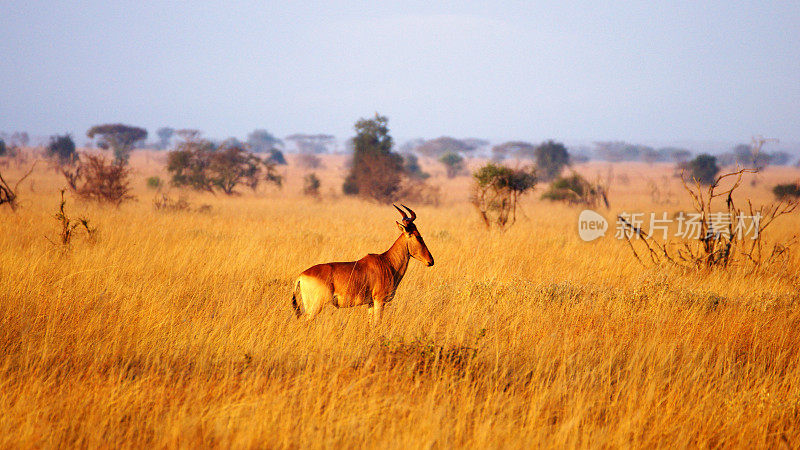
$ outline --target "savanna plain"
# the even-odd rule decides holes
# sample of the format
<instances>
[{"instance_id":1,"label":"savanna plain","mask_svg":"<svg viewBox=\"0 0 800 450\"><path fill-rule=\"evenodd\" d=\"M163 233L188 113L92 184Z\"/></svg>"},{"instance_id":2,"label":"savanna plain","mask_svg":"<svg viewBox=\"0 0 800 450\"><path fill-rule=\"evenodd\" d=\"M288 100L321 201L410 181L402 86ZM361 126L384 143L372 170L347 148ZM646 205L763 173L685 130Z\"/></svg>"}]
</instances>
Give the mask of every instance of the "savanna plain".
<instances>
[{"instance_id":1,"label":"savanna plain","mask_svg":"<svg viewBox=\"0 0 800 450\"><path fill-rule=\"evenodd\" d=\"M88 218L96 234L77 233L66 248L58 242L57 210L64 178L43 163L19 186L19 209L0 208L0 447L204 447L275 448L370 447L381 448L682 447L795 448L800 445L800 251L755 273L744 267L700 272L639 265L624 241L615 239L613 217L621 211L676 213L692 206L669 165L586 163L574 168L588 177L608 176L610 208L597 210L612 221L607 235L589 244L578 239L578 207L541 200L542 185L522 200L516 223L505 231L487 230L470 202L470 176L448 179L438 162L422 161L442 195L438 205L407 204L418 213L416 223L437 263L429 268L414 260L378 328L370 325L365 307L336 309L329 306L310 324L295 318L290 303L293 280L302 270L316 263L353 260L388 249L398 234L393 207L343 196L344 157L323 156L320 198L302 196L302 170L289 158L283 189L265 186L230 197L170 189L170 196L185 195L192 208L180 211L155 210L146 177L166 178L163 152L135 152L134 200L118 207L98 205L66 194L68 216ZM771 185L800 177L800 169L775 167L750 177L736 194L757 204L772 202ZM788 240L800 227L798 212L778 219L770 228L770 240ZM675 195L672 203L656 202L648 185L654 180ZM2 169L10 181L22 175L24 167Z\"/></svg>"}]
</instances>

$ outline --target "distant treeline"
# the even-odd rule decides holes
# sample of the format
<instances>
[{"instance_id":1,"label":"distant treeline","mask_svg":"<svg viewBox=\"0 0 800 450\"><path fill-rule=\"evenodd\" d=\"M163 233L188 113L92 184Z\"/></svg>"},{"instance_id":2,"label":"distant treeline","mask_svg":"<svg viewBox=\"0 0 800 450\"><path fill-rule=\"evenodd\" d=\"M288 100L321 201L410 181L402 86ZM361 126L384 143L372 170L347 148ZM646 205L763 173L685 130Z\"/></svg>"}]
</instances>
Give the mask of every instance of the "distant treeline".
<instances>
[{"instance_id":1,"label":"distant treeline","mask_svg":"<svg viewBox=\"0 0 800 450\"><path fill-rule=\"evenodd\" d=\"M442 136L434 139L417 138L408 140L397 146L398 153L440 159L449 155L458 155L462 157L486 157L499 161L507 159L534 159L537 146L542 145L523 141L509 141L492 145L489 140L478 138L458 138ZM656 148L651 146L620 141L597 141L591 145L567 146L572 162L578 163L593 160L614 162L637 161L651 164L661 162L684 163L700 153L687 148L673 146ZM333 135L320 133L296 133L280 139L265 129L255 129L243 140L233 137L218 140L206 139L217 144L232 142L255 153L274 153L286 151L304 154L352 153L352 146L349 140L342 143ZM763 167L769 165L789 165L798 163L797 155L784 151L769 152L755 148L755 144L737 144L725 152L716 152L717 162L723 166L733 165ZM156 130L155 139L148 141L146 132L140 133L131 148L168 150L173 149L184 139L180 137L190 131L198 136L202 134L199 130L163 127ZM48 139L32 139L24 130L11 133L0 133L0 149L27 146L33 141L32 145L47 146ZM93 139L84 143L85 148L104 147L107 143L102 139Z\"/></svg>"}]
</instances>

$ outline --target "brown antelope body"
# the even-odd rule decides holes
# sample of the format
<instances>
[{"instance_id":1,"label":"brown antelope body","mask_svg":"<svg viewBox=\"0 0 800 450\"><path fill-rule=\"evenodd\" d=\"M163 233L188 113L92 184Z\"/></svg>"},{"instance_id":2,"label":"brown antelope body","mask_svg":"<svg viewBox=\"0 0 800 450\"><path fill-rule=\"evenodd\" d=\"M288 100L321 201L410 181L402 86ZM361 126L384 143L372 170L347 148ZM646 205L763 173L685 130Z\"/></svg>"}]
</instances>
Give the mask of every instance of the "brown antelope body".
<instances>
[{"instance_id":1,"label":"brown antelope body","mask_svg":"<svg viewBox=\"0 0 800 450\"><path fill-rule=\"evenodd\" d=\"M432 266L434 261L413 221L416 217L415 213L404 205L400 205L407 210L410 216L396 206L403 218L402 222L397 222L401 234L386 252L379 254L369 254L357 261L319 264L311 267L301 273L294 286L292 305L298 317L302 316L304 310L307 320L311 320L317 315L325 304L330 303L338 308L368 305L374 323L378 323L381 317L383 306L392 300L399 284L406 272L411 257ZM302 310L298 300L298 294L302 305Z\"/></svg>"}]
</instances>

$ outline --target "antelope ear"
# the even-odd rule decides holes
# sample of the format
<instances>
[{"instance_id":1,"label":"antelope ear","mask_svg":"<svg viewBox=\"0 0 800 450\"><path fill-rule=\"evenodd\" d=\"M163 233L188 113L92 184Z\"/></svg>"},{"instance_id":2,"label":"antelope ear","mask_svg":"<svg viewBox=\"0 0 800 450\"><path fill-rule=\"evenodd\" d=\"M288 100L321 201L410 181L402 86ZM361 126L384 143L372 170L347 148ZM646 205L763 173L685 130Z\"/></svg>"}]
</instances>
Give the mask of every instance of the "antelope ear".
<instances>
[{"instance_id":1,"label":"antelope ear","mask_svg":"<svg viewBox=\"0 0 800 450\"><path fill-rule=\"evenodd\" d=\"M396 222L397 225L401 232L406 233L407 233L407 231L404 225L399 222Z\"/></svg>"}]
</instances>

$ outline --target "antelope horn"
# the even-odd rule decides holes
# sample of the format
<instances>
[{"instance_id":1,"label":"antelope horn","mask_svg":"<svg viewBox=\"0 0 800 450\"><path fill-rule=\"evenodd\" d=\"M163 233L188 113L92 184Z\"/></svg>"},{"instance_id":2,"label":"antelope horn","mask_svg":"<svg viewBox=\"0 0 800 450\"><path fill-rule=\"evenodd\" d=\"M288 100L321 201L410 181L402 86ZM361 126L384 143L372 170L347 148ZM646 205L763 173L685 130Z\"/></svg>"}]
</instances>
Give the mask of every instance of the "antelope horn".
<instances>
[{"instance_id":1,"label":"antelope horn","mask_svg":"<svg viewBox=\"0 0 800 450\"><path fill-rule=\"evenodd\" d=\"M397 206L393 204L394 207L399 211L402 216L404 221L408 219L408 217L406 213L398 207Z\"/></svg>"},{"instance_id":2,"label":"antelope horn","mask_svg":"<svg viewBox=\"0 0 800 450\"><path fill-rule=\"evenodd\" d=\"M401 204L410 214L410 220L413 221L416 217L416 215L413 210L402 204Z\"/></svg>"}]
</instances>

